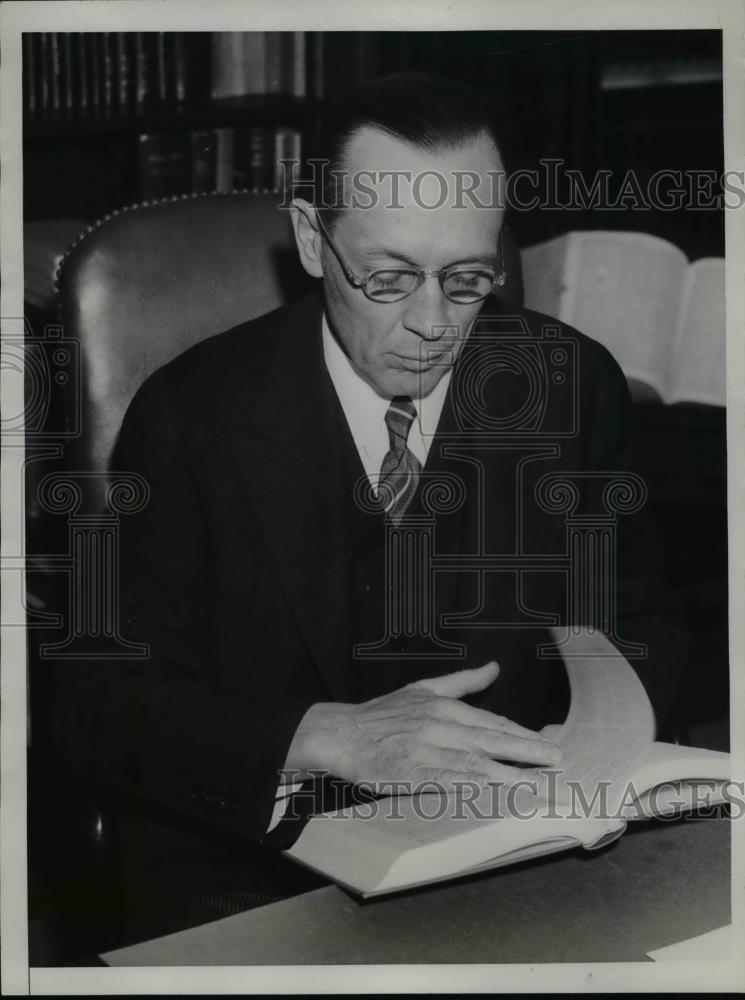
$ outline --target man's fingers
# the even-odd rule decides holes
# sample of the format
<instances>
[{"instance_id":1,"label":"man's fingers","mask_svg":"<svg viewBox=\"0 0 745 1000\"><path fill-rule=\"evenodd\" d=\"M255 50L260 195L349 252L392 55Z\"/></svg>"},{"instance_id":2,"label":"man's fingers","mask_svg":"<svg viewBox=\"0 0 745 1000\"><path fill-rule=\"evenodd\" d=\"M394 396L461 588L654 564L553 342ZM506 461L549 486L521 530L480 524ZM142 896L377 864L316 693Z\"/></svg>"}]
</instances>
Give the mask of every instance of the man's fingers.
<instances>
[{"instance_id":1,"label":"man's fingers","mask_svg":"<svg viewBox=\"0 0 745 1000\"><path fill-rule=\"evenodd\" d=\"M421 767L416 769L415 776L413 780L413 791L425 793L441 792L445 794L452 794L463 791L465 785L475 785L479 789L484 789L489 785L490 779L483 771L466 771L443 767Z\"/></svg>"},{"instance_id":2,"label":"man's fingers","mask_svg":"<svg viewBox=\"0 0 745 1000\"><path fill-rule=\"evenodd\" d=\"M441 697L459 699L469 694L478 692L489 686L498 677L499 667L495 661L490 661L481 667L457 671L440 677L428 678L413 683L411 687L426 690Z\"/></svg>"},{"instance_id":3,"label":"man's fingers","mask_svg":"<svg viewBox=\"0 0 745 1000\"><path fill-rule=\"evenodd\" d=\"M436 723L427 727L426 738L427 742L446 748L471 751L489 758L496 758L537 765L558 765L562 758L561 751L552 744L537 738L527 738L512 735L506 732L474 726Z\"/></svg>"},{"instance_id":4,"label":"man's fingers","mask_svg":"<svg viewBox=\"0 0 745 1000\"><path fill-rule=\"evenodd\" d=\"M563 728L561 724L548 724L540 729L540 735L545 739L555 741Z\"/></svg>"},{"instance_id":5,"label":"man's fingers","mask_svg":"<svg viewBox=\"0 0 745 1000\"><path fill-rule=\"evenodd\" d=\"M475 707L458 700L444 700L437 705L438 716L445 721L450 721L466 726L475 726L507 733L513 736L542 741L552 744L549 734L544 731L540 733L522 726L502 716L497 715L487 710Z\"/></svg>"},{"instance_id":6,"label":"man's fingers","mask_svg":"<svg viewBox=\"0 0 745 1000\"><path fill-rule=\"evenodd\" d=\"M531 770L514 767L496 762L483 755L470 751L443 748L433 752L429 769L433 768L458 773L461 781L470 780L482 774L487 781L508 784L513 784L519 781L527 781L538 784L539 775Z\"/></svg>"}]
</instances>

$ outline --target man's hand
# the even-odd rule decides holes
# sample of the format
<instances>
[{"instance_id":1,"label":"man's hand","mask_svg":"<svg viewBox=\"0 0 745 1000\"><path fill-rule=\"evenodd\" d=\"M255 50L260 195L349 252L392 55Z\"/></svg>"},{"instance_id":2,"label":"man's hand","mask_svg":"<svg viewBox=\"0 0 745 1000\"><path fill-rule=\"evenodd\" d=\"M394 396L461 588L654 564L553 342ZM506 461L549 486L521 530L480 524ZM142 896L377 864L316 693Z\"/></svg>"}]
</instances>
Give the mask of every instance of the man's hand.
<instances>
[{"instance_id":1,"label":"man's hand","mask_svg":"<svg viewBox=\"0 0 745 1000\"><path fill-rule=\"evenodd\" d=\"M467 781L483 785L489 782L511 782L528 777L531 773L496 761L509 760L536 765L558 764L562 756L558 747L541 735L485 710L467 705L458 699L486 688L495 680L500 670L494 661L483 666L417 682L361 704L321 703L312 706L303 718L295 734L288 753L286 768L304 771L320 769L351 782L383 790L392 782L411 782L412 789L424 782L437 782L445 786Z\"/></svg>"}]
</instances>

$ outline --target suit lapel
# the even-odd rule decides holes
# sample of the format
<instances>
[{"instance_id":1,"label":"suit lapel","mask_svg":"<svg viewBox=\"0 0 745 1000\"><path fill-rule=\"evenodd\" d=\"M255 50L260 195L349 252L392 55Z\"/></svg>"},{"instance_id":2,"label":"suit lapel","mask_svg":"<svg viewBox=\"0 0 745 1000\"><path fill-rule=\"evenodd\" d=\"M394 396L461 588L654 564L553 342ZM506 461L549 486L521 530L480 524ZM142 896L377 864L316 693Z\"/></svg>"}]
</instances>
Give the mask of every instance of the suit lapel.
<instances>
[{"instance_id":1,"label":"suit lapel","mask_svg":"<svg viewBox=\"0 0 745 1000\"><path fill-rule=\"evenodd\" d=\"M264 392L252 419L235 425L233 448L240 474L276 564L295 621L334 699L343 700L349 696L349 663L351 648L350 570L345 548L346 501L337 422L334 415L331 383L323 361L321 334L321 300L302 315L297 309L286 314Z\"/></svg>"}]
</instances>

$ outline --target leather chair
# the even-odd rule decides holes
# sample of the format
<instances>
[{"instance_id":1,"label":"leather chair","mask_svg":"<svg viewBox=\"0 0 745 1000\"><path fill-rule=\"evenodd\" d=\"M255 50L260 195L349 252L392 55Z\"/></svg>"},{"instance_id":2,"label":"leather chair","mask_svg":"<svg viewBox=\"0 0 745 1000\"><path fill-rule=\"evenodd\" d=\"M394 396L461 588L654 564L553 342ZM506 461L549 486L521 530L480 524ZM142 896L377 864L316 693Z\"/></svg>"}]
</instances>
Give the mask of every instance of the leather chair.
<instances>
[{"instance_id":1,"label":"leather chair","mask_svg":"<svg viewBox=\"0 0 745 1000\"><path fill-rule=\"evenodd\" d=\"M309 281L297 260L288 212L278 209L276 196L246 193L199 195L132 205L103 218L85 231L64 257L58 272L58 296L66 335L79 341L82 364L82 435L74 441L69 455L72 468L104 472L124 414L136 390L149 374L197 342L245 320L270 311L306 289Z\"/></svg>"}]
</instances>

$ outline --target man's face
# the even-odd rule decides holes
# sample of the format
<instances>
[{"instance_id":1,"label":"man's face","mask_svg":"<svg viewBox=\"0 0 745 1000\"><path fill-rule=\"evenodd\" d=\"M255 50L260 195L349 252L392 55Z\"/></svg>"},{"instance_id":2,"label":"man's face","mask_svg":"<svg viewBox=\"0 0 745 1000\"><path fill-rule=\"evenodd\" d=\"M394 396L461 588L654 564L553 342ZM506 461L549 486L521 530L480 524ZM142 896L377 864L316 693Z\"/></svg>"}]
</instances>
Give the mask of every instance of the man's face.
<instances>
[{"instance_id":1,"label":"man's face","mask_svg":"<svg viewBox=\"0 0 745 1000\"><path fill-rule=\"evenodd\" d=\"M479 206L492 204L493 188L486 173L502 170L497 149L486 134L458 147L424 151L370 127L360 130L348 143L345 167L347 173L375 171L375 183L366 172L361 183L374 191L374 198L359 196L361 203L374 202L372 208L347 207L337 216L329 236L349 269L362 279L377 269L412 266L425 270L439 270L454 264L488 265L498 272L497 240L504 212ZM374 302L348 280L331 248L323 241L321 256L327 313L331 327L358 373L383 397L427 395L453 364L483 303L454 303L443 294L438 278L430 275L410 296L395 302ZM412 181L400 179L397 202L404 207L391 208L392 179L379 176L381 171L409 171ZM473 200L462 194L464 170L483 178Z\"/></svg>"}]
</instances>

